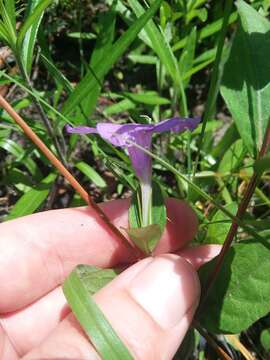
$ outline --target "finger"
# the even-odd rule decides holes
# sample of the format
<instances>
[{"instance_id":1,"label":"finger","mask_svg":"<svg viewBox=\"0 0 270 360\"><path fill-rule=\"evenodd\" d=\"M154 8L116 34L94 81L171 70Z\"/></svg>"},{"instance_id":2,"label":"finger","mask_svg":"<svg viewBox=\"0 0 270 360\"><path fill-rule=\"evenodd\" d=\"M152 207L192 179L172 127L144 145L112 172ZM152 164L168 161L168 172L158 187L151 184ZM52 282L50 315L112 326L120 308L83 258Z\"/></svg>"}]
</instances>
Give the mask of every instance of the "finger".
<instances>
[{"instance_id":1,"label":"finger","mask_svg":"<svg viewBox=\"0 0 270 360\"><path fill-rule=\"evenodd\" d=\"M176 351L188 328L198 303L200 290L197 274L189 263L182 258L175 255L164 255L154 258L147 258L134 265L120 275L95 295L95 300L116 331L129 349L135 359L160 359L162 353L162 360L171 359ZM84 359L93 357L93 349L71 313L40 346L26 355L24 359L45 358Z\"/></svg>"},{"instance_id":2,"label":"finger","mask_svg":"<svg viewBox=\"0 0 270 360\"><path fill-rule=\"evenodd\" d=\"M219 254L221 250L222 246L220 245L208 244L210 245L204 245L193 247L188 247L177 252L180 256L185 258L187 261L191 263L193 267L197 270L203 265L211 260Z\"/></svg>"},{"instance_id":3,"label":"finger","mask_svg":"<svg viewBox=\"0 0 270 360\"><path fill-rule=\"evenodd\" d=\"M25 308L14 313L10 313L4 316L0 317L0 321L8 336L11 339L15 349L21 356L40 344L53 330L61 321L66 315L69 310L61 288L59 286L44 297ZM203 245L205 246L191 247L180 252L180 255L190 262L194 268L198 268L198 266L209 261L219 253L221 247L217 245Z\"/></svg>"},{"instance_id":4,"label":"finger","mask_svg":"<svg viewBox=\"0 0 270 360\"><path fill-rule=\"evenodd\" d=\"M0 228L1 233L0 246L0 293L5 295L0 297L0 313L9 312L19 309L32 302L61 284L69 272L79 263L87 263L101 267L111 267L123 262L134 261L133 257L124 245L114 235L107 231L90 207L49 211L22 218L2 224ZM197 221L193 212L186 203L172 199L167 199L168 217L167 226L161 242L158 246L157 253L170 251L180 248L194 236L197 228ZM101 204L102 208L117 228L128 227L128 215L127 210L130 202L126 200L119 200Z\"/></svg>"}]
</instances>

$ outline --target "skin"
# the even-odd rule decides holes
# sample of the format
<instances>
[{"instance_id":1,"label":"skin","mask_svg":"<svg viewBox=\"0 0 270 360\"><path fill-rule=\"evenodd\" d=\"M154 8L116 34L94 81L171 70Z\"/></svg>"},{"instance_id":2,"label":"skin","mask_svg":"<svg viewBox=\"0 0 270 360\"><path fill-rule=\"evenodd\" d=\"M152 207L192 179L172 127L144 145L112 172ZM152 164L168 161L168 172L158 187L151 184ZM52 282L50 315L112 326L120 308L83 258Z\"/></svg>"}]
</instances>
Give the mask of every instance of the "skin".
<instances>
[{"instance_id":1,"label":"skin","mask_svg":"<svg viewBox=\"0 0 270 360\"><path fill-rule=\"evenodd\" d=\"M68 359L73 360L96 359L100 358L70 311L61 289L61 285L66 277L78 263L90 264L102 267L110 267L122 264L132 264L115 279L95 294L94 299L134 357L140 360L168 360L172 358L180 344L190 324L199 301L200 286L196 271L198 267L218 254L219 246L187 247L197 231L197 218L187 203L170 198L166 202L168 215L167 227L153 257L147 258L136 262L133 254L112 234L103 225L89 207L48 211L0 224L0 355L0 360ZM128 216L127 212L129 204L128 200L117 200L100 205L111 220L119 228L126 228L128 224Z\"/></svg>"}]
</instances>

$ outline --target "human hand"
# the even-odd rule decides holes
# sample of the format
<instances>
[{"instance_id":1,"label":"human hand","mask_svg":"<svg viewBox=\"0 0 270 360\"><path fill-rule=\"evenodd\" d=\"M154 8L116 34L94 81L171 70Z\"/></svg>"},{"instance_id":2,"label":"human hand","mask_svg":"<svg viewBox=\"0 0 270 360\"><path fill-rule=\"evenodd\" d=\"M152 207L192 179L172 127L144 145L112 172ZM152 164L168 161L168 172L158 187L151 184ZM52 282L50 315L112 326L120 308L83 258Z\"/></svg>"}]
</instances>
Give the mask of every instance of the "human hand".
<instances>
[{"instance_id":1,"label":"human hand","mask_svg":"<svg viewBox=\"0 0 270 360\"><path fill-rule=\"evenodd\" d=\"M94 265L100 267L111 267L125 263L132 263L135 259L122 243L105 230L100 221L89 207L48 211L0 224L0 315L0 360L31 359L79 359L100 359L68 307L61 289L61 285L66 277L76 265L81 263ZM143 360L160 359L168 360L172 358L187 331L199 301L200 287L195 269L218 253L219 246L208 246L193 248L185 248L197 232L197 220L189 206L183 202L168 198L167 203L168 223L162 238L154 254L174 253L147 258L131 266L110 283L95 294L94 299L135 358ZM129 203L124 199L101 204L104 211L117 227L127 227L128 221L127 211Z\"/></svg>"}]
</instances>

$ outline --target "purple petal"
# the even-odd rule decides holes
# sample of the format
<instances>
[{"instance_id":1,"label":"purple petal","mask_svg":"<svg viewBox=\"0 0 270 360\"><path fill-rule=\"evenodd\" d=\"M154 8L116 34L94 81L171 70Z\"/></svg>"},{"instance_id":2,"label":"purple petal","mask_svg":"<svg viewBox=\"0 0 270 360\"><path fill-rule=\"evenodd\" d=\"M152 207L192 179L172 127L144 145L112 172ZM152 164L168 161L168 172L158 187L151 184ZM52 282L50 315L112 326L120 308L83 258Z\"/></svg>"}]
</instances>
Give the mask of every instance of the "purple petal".
<instances>
[{"instance_id":1,"label":"purple petal","mask_svg":"<svg viewBox=\"0 0 270 360\"><path fill-rule=\"evenodd\" d=\"M149 125L133 124L125 124L123 125L107 123L100 123L98 124L97 125L97 130L101 137L106 140L113 144L115 146L124 147L128 147L129 145L129 141L131 138L133 133L141 130L145 130L149 128Z\"/></svg>"},{"instance_id":2,"label":"purple petal","mask_svg":"<svg viewBox=\"0 0 270 360\"><path fill-rule=\"evenodd\" d=\"M65 128L68 133L80 134L97 133L97 130L95 128L84 126L73 127L67 124Z\"/></svg>"},{"instance_id":3,"label":"purple petal","mask_svg":"<svg viewBox=\"0 0 270 360\"><path fill-rule=\"evenodd\" d=\"M136 174L141 180L141 181L145 183L149 183L151 179L152 167L152 158L142 150L135 146L129 143L128 150L131 161ZM131 141L147 150L151 150L152 133L146 129L142 130L137 128L136 130L132 131L129 135Z\"/></svg>"},{"instance_id":4,"label":"purple petal","mask_svg":"<svg viewBox=\"0 0 270 360\"><path fill-rule=\"evenodd\" d=\"M198 125L200 121L200 118L184 118L174 117L176 118L171 118L163 121L154 126L153 132L160 133L168 131L177 132L175 133L180 133L186 130L194 130Z\"/></svg>"},{"instance_id":5,"label":"purple petal","mask_svg":"<svg viewBox=\"0 0 270 360\"><path fill-rule=\"evenodd\" d=\"M121 147L125 146L126 142L125 140L125 136L119 132L123 126L127 126L128 125L123 125L108 123L98 123L97 126L97 131L101 137L109 142L115 146L119 146Z\"/></svg>"}]
</instances>

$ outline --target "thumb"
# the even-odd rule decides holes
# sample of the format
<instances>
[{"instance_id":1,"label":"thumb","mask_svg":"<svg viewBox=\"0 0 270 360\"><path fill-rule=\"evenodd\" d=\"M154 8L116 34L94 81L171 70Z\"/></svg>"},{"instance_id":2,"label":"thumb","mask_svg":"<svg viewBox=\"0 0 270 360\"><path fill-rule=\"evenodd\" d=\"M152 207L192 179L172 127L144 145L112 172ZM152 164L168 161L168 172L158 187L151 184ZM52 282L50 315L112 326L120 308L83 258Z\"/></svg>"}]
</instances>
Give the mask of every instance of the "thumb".
<instances>
[{"instance_id":1,"label":"thumb","mask_svg":"<svg viewBox=\"0 0 270 360\"><path fill-rule=\"evenodd\" d=\"M145 360L158 359L167 360L172 359L184 336L190 324L198 303L200 290L198 277L192 265L177 255L168 254L152 258L144 259L126 270L94 296L96 302L117 333L129 349L135 359ZM71 313L54 331L40 347L27 354L24 359L61 357L68 359L84 359L93 358L93 348Z\"/></svg>"}]
</instances>

